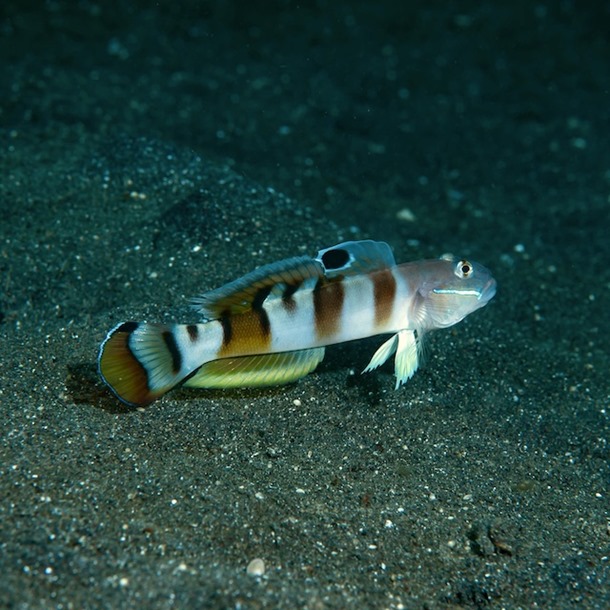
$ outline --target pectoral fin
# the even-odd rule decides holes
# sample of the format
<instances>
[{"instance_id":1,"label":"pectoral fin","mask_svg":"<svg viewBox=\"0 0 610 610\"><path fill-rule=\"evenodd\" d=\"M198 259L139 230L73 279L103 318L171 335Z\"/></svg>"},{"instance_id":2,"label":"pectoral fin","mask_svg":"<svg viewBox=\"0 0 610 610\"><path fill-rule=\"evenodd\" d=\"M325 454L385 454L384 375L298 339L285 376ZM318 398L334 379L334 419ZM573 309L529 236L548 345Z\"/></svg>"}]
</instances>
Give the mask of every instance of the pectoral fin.
<instances>
[{"instance_id":1,"label":"pectoral fin","mask_svg":"<svg viewBox=\"0 0 610 610\"><path fill-rule=\"evenodd\" d=\"M187 387L214 388L257 387L286 384L300 379L315 369L324 356L325 349L322 347L304 350L263 355L228 358L212 361L205 364L191 377L183 384Z\"/></svg>"},{"instance_id":2,"label":"pectoral fin","mask_svg":"<svg viewBox=\"0 0 610 610\"><path fill-rule=\"evenodd\" d=\"M362 372L369 372L377 368L387 361L396 351L398 344L398 335L394 335L381 345L377 350L366 367Z\"/></svg>"}]
</instances>

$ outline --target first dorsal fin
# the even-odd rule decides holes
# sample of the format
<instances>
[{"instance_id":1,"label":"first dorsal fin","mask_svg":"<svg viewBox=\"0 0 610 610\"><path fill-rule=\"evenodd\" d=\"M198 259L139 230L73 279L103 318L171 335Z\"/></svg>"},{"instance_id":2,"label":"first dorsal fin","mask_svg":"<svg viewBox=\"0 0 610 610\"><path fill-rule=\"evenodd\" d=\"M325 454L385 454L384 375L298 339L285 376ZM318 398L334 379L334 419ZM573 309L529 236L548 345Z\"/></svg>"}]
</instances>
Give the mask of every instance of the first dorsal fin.
<instances>
[{"instance_id":1,"label":"first dorsal fin","mask_svg":"<svg viewBox=\"0 0 610 610\"><path fill-rule=\"evenodd\" d=\"M325 276L329 279L339 276L355 275L392 267L396 264L391 248L386 242L363 240L361 241L348 241L319 251L315 258L324 268Z\"/></svg>"},{"instance_id":2,"label":"first dorsal fin","mask_svg":"<svg viewBox=\"0 0 610 610\"><path fill-rule=\"evenodd\" d=\"M275 287L279 285L290 288L292 293L309 280L316 281L324 276L324 269L320 263L310 257L304 256L287 259L260 267L238 279L193 299L192 304L207 319L218 319L225 315L242 313L262 303Z\"/></svg>"}]
</instances>

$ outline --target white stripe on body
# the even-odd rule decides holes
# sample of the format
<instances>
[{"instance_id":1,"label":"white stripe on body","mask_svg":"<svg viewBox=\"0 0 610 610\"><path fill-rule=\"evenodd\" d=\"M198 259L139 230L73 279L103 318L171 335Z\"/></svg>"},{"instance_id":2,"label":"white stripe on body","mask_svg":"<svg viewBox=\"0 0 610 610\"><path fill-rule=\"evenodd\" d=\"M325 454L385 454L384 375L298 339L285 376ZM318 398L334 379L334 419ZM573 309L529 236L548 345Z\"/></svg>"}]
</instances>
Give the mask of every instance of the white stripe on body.
<instances>
[{"instance_id":1,"label":"white stripe on body","mask_svg":"<svg viewBox=\"0 0 610 610\"><path fill-rule=\"evenodd\" d=\"M375 329L377 334L388 333L394 333L407 328L413 328L409 319L409 312L412 300L415 295L413 283L408 280L403 265L399 265L391 269L395 282L395 293L391 315L385 324L379 326Z\"/></svg>"},{"instance_id":2,"label":"white stripe on body","mask_svg":"<svg viewBox=\"0 0 610 610\"><path fill-rule=\"evenodd\" d=\"M343 307L341 312L338 332L333 337L333 342L342 342L370 336L375 333L375 308L373 288L373 283L366 274L347 278L343 281L344 293Z\"/></svg>"},{"instance_id":3,"label":"white stripe on body","mask_svg":"<svg viewBox=\"0 0 610 610\"><path fill-rule=\"evenodd\" d=\"M217 321L209 321L211 322L196 324L198 332L197 340L193 341L188 331L189 325L177 324L172 326L172 331L177 344L182 356L182 362L181 373L187 375L205 363L216 359L219 351L222 345L223 337L222 325Z\"/></svg>"}]
</instances>

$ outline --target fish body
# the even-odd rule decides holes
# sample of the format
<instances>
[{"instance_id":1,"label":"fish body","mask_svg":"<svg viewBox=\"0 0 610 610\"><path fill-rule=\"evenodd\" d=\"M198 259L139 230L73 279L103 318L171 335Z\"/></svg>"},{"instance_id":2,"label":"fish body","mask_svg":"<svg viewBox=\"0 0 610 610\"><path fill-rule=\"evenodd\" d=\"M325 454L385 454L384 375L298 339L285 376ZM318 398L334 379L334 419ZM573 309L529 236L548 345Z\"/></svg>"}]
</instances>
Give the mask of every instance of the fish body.
<instances>
[{"instance_id":1,"label":"fish body","mask_svg":"<svg viewBox=\"0 0 610 610\"><path fill-rule=\"evenodd\" d=\"M367 240L347 242L319 251L315 257L296 257L261 267L237 280L193 299L193 305L202 317L202 322L194 324L121 323L111 330L101 347L98 364L102 379L123 402L136 406L146 405L180 384L191 387L218 388L276 385L297 380L312 371L324 357L324 348L329 345L376 335L392 335L375 353L364 371L374 370L395 353L396 388L406 382L418 368L423 337L428 331L453 325L488 302L495 295L496 283L488 270L477 263L454 259L424 260L397 265L387 243Z\"/></svg>"}]
</instances>

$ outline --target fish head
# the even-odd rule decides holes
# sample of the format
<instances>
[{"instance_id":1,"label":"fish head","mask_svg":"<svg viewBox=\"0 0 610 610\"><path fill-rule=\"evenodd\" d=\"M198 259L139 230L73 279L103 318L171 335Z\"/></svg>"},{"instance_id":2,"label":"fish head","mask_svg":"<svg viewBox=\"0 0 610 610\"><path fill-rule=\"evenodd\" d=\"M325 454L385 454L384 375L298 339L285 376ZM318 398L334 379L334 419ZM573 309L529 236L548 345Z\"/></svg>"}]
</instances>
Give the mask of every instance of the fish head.
<instances>
[{"instance_id":1,"label":"fish head","mask_svg":"<svg viewBox=\"0 0 610 610\"><path fill-rule=\"evenodd\" d=\"M426 269L422 269L414 315L423 329L428 330L447 327L457 323L474 311L486 305L496 293L496 282L489 270L480 264L463 259L445 257L436 261L427 261Z\"/></svg>"}]
</instances>

